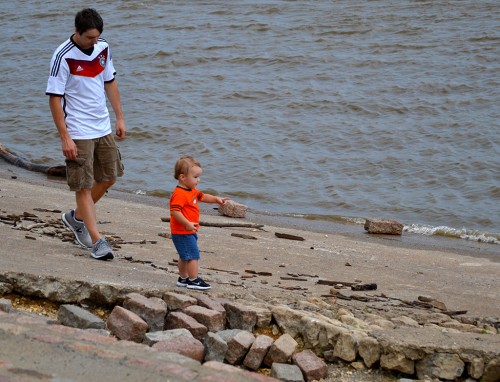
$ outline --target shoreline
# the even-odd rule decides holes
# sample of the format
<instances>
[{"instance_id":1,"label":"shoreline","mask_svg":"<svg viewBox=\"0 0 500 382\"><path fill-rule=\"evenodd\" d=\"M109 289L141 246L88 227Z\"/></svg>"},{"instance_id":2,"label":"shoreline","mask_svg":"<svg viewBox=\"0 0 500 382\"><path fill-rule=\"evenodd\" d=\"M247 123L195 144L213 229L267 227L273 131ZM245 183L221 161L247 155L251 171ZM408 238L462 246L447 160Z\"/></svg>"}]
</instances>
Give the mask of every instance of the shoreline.
<instances>
[{"instance_id":1,"label":"shoreline","mask_svg":"<svg viewBox=\"0 0 500 382\"><path fill-rule=\"evenodd\" d=\"M423 248L430 250L456 251L464 255L471 255L485 257L495 262L500 262L500 248L498 244L481 242L459 238L433 235L432 236L410 232L403 232L402 236L395 236L383 235L384 240L389 240L392 245L410 249ZM297 217L263 213L248 209L245 219L253 223L271 225L280 227L328 234L332 233L342 235L360 240L370 240L369 235L365 232L362 224L318 219L310 219L301 216ZM65 190L71 194L64 179L51 177L43 173L35 172L22 168L0 160L0 179L15 176L21 181L32 184L57 188ZM127 190L120 189L119 179L117 183L108 193L108 197L119 198L132 202L145 204L166 209L168 205L168 199L160 196L136 194ZM215 210L207 205L200 205L201 214L215 216L219 215Z\"/></svg>"}]
</instances>

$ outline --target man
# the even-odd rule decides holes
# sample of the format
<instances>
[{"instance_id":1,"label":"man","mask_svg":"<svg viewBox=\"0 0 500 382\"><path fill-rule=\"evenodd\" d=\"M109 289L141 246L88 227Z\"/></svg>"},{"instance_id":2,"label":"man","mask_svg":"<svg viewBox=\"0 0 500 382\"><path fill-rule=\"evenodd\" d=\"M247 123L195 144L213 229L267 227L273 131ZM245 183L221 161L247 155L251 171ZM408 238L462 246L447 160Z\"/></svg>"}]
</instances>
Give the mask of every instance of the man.
<instances>
[{"instance_id":1,"label":"man","mask_svg":"<svg viewBox=\"0 0 500 382\"><path fill-rule=\"evenodd\" d=\"M62 221L74 234L79 244L85 247L91 248L91 256L97 259L106 260L114 257L111 247L97 230L95 205L99 200L123 173L123 165L112 132L109 114L106 104L106 95L116 116L116 135L119 140L125 139L126 128L110 49L106 41L100 37L103 30L103 20L95 9L84 9L75 16L75 33L55 50L51 62L46 94L50 96L49 106L61 140L62 151L66 159L67 181L71 191L75 191L76 199L76 209L62 214Z\"/></svg>"}]
</instances>

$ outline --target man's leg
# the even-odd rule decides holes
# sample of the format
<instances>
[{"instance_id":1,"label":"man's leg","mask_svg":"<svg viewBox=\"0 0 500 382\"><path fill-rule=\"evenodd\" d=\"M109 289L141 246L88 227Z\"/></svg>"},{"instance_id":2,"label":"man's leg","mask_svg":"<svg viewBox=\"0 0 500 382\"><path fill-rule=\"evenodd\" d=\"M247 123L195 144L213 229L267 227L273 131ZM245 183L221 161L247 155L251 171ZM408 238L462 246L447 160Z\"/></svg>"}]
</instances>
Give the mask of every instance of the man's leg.
<instances>
[{"instance_id":1,"label":"man's leg","mask_svg":"<svg viewBox=\"0 0 500 382\"><path fill-rule=\"evenodd\" d=\"M79 220L84 221L86 227L92 239L92 243L94 243L101 237L97 228L97 222L95 205L112 185L116 182L114 181L106 181L102 182L94 182L92 189L83 189L76 192L76 204L75 217Z\"/></svg>"},{"instance_id":2,"label":"man's leg","mask_svg":"<svg viewBox=\"0 0 500 382\"><path fill-rule=\"evenodd\" d=\"M95 205L92 197L92 193L91 189L83 189L76 192L76 207L75 214L76 218L84 222L93 243L100 239L100 234L97 228L96 220Z\"/></svg>"},{"instance_id":3,"label":"man's leg","mask_svg":"<svg viewBox=\"0 0 500 382\"><path fill-rule=\"evenodd\" d=\"M92 199L95 205L98 201L99 201L109 188L110 188L115 184L115 180L109 180L111 181L94 182L93 187L92 185L91 193Z\"/></svg>"}]
</instances>

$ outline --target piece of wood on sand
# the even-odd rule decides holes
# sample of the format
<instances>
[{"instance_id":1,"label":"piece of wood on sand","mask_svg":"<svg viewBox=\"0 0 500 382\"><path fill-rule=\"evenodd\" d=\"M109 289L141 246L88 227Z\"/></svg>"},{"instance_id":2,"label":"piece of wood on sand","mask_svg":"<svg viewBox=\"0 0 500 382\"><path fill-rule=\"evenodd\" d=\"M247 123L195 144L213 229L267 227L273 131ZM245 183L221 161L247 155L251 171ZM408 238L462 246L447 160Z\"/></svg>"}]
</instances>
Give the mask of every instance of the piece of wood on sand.
<instances>
[{"instance_id":1,"label":"piece of wood on sand","mask_svg":"<svg viewBox=\"0 0 500 382\"><path fill-rule=\"evenodd\" d=\"M276 237L290 240L302 241L306 240L303 237L289 234L283 233L275 232L275 235Z\"/></svg>"}]
</instances>

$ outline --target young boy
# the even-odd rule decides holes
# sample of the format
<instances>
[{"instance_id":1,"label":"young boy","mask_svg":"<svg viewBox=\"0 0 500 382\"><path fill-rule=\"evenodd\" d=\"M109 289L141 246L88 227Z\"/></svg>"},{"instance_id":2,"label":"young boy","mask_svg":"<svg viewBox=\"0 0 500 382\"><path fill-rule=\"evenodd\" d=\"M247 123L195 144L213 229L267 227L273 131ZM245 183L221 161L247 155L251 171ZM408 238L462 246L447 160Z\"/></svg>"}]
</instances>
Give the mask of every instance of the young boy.
<instances>
[{"instance_id":1,"label":"young boy","mask_svg":"<svg viewBox=\"0 0 500 382\"><path fill-rule=\"evenodd\" d=\"M175 163L174 176L177 181L178 179L178 184L174 190L170 200L170 212L171 216L170 223L172 240L178 253L180 258L178 262L179 277L176 285L180 287L186 287L190 289L202 290L206 290L212 287L198 276L198 263L200 255L197 243L200 213L198 203L199 202L224 204L228 198L221 198L209 194L205 194L195 188L200 181L202 170L200 163L191 156L183 156Z\"/></svg>"}]
</instances>

